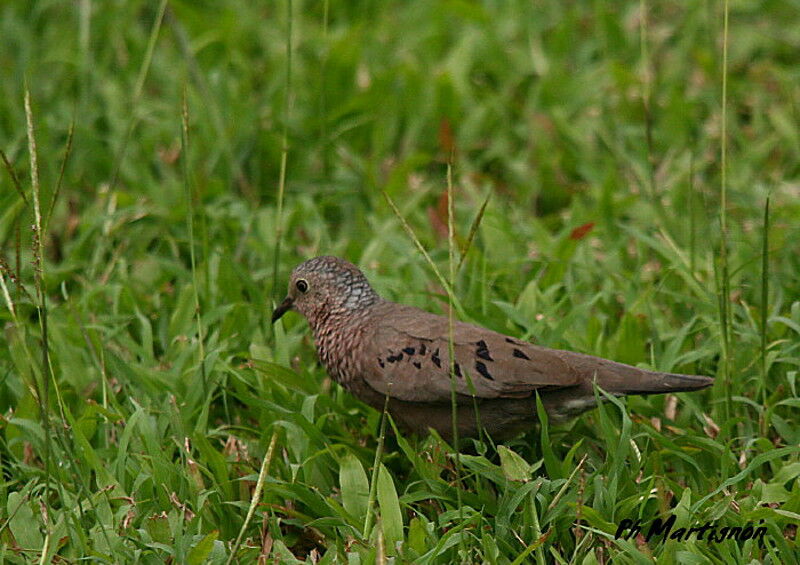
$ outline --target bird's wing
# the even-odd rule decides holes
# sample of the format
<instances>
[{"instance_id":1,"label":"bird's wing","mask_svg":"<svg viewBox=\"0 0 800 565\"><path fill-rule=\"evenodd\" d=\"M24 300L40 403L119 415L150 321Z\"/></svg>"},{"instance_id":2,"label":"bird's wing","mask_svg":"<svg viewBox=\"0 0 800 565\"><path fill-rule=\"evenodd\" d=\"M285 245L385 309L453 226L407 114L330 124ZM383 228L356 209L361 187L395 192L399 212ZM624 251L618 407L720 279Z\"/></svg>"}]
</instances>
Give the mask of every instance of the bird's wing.
<instances>
[{"instance_id":1,"label":"bird's wing","mask_svg":"<svg viewBox=\"0 0 800 565\"><path fill-rule=\"evenodd\" d=\"M451 399L451 369L449 353L448 319L412 307L393 305L393 310L377 327L366 349L364 378L371 387L380 393L399 400L425 402L445 402ZM579 376L562 358L557 351L529 344L489 330L457 321L453 327L454 361L452 368L457 394L485 398L509 398L529 396L536 389L574 386L579 383Z\"/></svg>"}]
</instances>

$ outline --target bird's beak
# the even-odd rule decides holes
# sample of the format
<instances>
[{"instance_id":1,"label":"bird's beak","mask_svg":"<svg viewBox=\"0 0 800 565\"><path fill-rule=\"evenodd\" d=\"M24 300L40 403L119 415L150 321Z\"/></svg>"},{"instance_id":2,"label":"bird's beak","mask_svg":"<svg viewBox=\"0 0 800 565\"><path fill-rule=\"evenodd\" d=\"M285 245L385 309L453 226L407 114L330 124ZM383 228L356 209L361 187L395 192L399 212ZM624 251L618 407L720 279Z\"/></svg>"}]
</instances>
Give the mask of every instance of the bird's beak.
<instances>
[{"instance_id":1,"label":"bird's beak","mask_svg":"<svg viewBox=\"0 0 800 565\"><path fill-rule=\"evenodd\" d=\"M289 310L293 307L294 299L288 295L283 301L274 311L272 315L272 323L274 323L279 319Z\"/></svg>"}]
</instances>

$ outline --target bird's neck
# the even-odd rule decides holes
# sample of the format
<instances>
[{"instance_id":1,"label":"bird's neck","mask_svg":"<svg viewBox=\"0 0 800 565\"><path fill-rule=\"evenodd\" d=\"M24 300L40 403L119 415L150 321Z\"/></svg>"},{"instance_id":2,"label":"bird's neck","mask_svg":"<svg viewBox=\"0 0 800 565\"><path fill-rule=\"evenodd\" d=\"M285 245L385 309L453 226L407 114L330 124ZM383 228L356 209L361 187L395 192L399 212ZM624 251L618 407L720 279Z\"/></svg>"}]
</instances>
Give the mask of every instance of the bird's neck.
<instances>
[{"instance_id":1,"label":"bird's neck","mask_svg":"<svg viewBox=\"0 0 800 565\"><path fill-rule=\"evenodd\" d=\"M357 310L345 309L328 309L324 315L308 317L313 334L318 356L328 372L336 381L346 386L348 382L361 373L362 369L359 365L361 357L359 349L364 346L367 339L367 333L366 329L371 315L369 307Z\"/></svg>"}]
</instances>

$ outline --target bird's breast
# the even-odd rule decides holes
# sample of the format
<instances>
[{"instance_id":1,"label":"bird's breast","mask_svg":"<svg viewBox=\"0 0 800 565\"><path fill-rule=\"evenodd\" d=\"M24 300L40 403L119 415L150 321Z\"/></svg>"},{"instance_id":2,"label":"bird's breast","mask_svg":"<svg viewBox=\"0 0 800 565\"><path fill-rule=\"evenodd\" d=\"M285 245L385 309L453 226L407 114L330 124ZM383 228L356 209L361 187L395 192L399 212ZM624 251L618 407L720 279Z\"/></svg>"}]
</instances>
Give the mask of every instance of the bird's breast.
<instances>
[{"instance_id":1,"label":"bird's breast","mask_svg":"<svg viewBox=\"0 0 800 565\"><path fill-rule=\"evenodd\" d=\"M364 343L364 328L357 324L349 324L345 321L329 320L326 324L314 329L314 336L318 357L328 373L332 378L347 388L363 374L361 349Z\"/></svg>"}]
</instances>

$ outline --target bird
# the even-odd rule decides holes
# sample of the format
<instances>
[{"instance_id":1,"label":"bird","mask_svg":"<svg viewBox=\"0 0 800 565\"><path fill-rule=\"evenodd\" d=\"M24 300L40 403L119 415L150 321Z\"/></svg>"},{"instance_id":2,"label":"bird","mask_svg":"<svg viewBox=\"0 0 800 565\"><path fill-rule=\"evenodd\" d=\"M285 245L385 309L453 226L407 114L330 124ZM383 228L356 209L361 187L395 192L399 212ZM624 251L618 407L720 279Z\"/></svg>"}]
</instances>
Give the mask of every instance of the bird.
<instances>
[{"instance_id":1,"label":"bird","mask_svg":"<svg viewBox=\"0 0 800 565\"><path fill-rule=\"evenodd\" d=\"M378 411L386 407L396 423L410 432L423 435L433 428L444 440L452 440L456 430L460 438L477 437L484 431L497 441L511 438L536 425L537 394L550 422L565 422L596 406L598 397L593 384L614 396L661 394L700 390L714 384L712 377L652 371L578 352L548 348L469 323L454 321L451 332L449 318L381 298L357 266L343 259L328 255L311 258L297 265L291 273L287 296L272 312L273 325L290 309L302 313L311 328L318 356L327 373L347 391Z\"/></svg>"}]
</instances>

